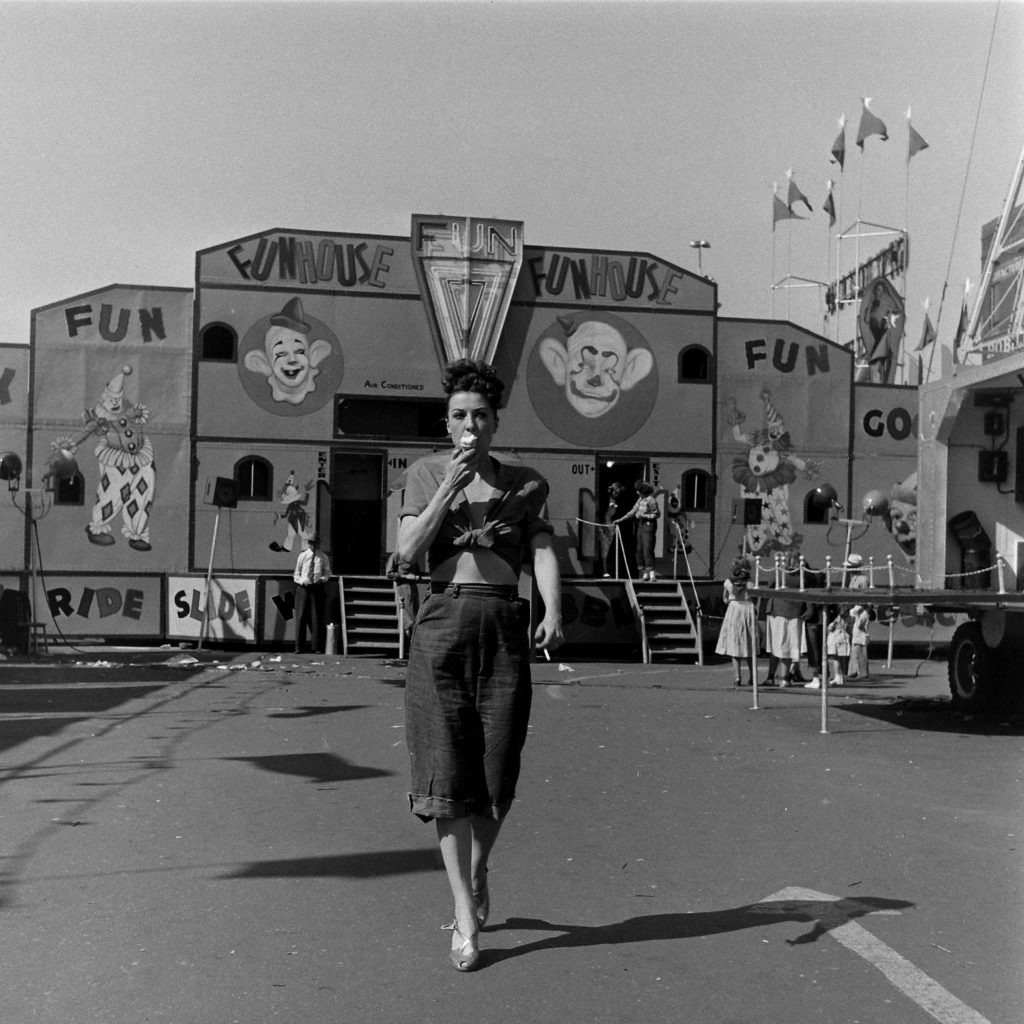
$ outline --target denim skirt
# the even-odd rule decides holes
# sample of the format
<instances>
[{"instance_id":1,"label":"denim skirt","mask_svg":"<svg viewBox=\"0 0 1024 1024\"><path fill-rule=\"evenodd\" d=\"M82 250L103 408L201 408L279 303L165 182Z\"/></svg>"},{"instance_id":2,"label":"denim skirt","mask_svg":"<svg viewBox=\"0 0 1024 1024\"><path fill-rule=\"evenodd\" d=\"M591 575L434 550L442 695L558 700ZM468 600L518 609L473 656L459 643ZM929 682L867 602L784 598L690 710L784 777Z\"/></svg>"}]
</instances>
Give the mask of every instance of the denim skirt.
<instances>
[{"instance_id":1,"label":"denim skirt","mask_svg":"<svg viewBox=\"0 0 1024 1024\"><path fill-rule=\"evenodd\" d=\"M501 820L514 800L531 707L529 604L517 596L514 587L450 585L442 592L431 592L419 610L410 648L405 694L406 734L411 766L410 809L424 821L436 818L457 818L475 814Z\"/></svg>"}]
</instances>

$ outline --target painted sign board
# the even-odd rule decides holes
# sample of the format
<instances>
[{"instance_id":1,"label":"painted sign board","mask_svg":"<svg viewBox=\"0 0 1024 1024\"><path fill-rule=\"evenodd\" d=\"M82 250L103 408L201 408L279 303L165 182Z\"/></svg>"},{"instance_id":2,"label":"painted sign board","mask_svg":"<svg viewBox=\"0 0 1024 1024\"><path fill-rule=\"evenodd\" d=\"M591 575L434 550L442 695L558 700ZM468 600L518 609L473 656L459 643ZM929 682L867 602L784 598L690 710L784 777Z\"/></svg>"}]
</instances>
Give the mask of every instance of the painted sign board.
<instances>
[{"instance_id":1,"label":"painted sign board","mask_svg":"<svg viewBox=\"0 0 1024 1024\"><path fill-rule=\"evenodd\" d=\"M295 638L295 585L292 577L265 576L261 578L262 598L261 606L263 610L260 638L264 643L292 643ZM340 623L340 597L337 577L328 581L325 608L325 623ZM339 638L339 654L341 645Z\"/></svg>"},{"instance_id":2,"label":"painted sign board","mask_svg":"<svg viewBox=\"0 0 1024 1024\"><path fill-rule=\"evenodd\" d=\"M256 610L257 582L255 578L212 576L210 583L209 606L210 610L205 637L210 640L256 642ZM205 576L169 576L167 583L167 636L171 639L198 639L201 632L206 584Z\"/></svg>"},{"instance_id":3,"label":"painted sign board","mask_svg":"<svg viewBox=\"0 0 1024 1024\"><path fill-rule=\"evenodd\" d=\"M162 576L158 574L108 575L95 574L71 575L47 575L45 579L35 578L38 595L35 611L35 620L45 622L49 633L68 636L105 636L131 638L162 637ZM45 611L40 603L45 598Z\"/></svg>"},{"instance_id":4,"label":"painted sign board","mask_svg":"<svg viewBox=\"0 0 1024 1024\"><path fill-rule=\"evenodd\" d=\"M492 363L523 258L523 222L515 221L436 215L413 214L411 236L412 255L423 301L427 307L440 364L464 358Z\"/></svg>"},{"instance_id":5,"label":"painted sign board","mask_svg":"<svg viewBox=\"0 0 1024 1024\"><path fill-rule=\"evenodd\" d=\"M55 489L48 514L37 523L42 551L61 551L60 569L91 571L172 571L186 567L188 509L189 511L192 293L188 290L115 285L32 310L32 480L38 485L64 474L73 486Z\"/></svg>"}]
</instances>

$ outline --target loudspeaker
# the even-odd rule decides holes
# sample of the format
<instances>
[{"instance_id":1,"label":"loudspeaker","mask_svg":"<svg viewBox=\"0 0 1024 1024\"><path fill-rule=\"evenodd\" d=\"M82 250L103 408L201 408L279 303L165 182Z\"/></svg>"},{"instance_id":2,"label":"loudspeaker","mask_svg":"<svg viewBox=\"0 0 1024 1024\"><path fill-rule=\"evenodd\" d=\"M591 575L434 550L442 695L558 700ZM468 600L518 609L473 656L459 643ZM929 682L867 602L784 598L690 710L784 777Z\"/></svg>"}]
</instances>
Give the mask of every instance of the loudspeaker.
<instances>
[{"instance_id":1,"label":"loudspeaker","mask_svg":"<svg viewBox=\"0 0 1024 1024\"><path fill-rule=\"evenodd\" d=\"M1001 450L983 450L978 452L978 482L989 482L1002 483L1006 481L1008 474L1008 457L1006 452Z\"/></svg>"},{"instance_id":2,"label":"loudspeaker","mask_svg":"<svg viewBox=\"0 0 1024 1024\"><path fill-rule=\"evenodd\" d=\"M743 500L743 525L757 525L761 523L762 515L762 499L755 499L747 498Z\"/></svg>"},{"instance_id":3,"label":"loudspeaker","mask_svg":"<svg viewBox=\"0 0 1024 1024\"><path fill-rule=\"evenodd\" d=\"M209 503L221 508L237 508L237 486L235 481L230 478L218 477L212 485L208 487L207 499Z\"/></svg>"}]
</instances>

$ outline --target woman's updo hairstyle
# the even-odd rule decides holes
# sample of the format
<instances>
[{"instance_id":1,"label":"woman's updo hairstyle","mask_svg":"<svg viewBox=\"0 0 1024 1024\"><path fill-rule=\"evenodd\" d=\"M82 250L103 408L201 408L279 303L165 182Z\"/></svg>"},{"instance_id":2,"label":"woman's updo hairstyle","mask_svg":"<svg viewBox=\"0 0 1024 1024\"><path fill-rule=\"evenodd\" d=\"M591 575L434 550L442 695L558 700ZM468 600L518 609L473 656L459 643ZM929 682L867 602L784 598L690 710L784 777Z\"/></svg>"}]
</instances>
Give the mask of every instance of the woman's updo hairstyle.
<instances>
[{"instance_id":1,"label":"woman's updo hairstyle","mask_svg":"<svg viewBox=\"0 0 1024 1024\"><path fill-rule=\"evenodd\" d=\"M494 412L498 411L505 385L498 377L493 367L481 361L466 359L460 359L449 363L445 368L442 386L446 395L450 396L458 392L470 392L483 395Z\"/></svg>"}]
</instances>

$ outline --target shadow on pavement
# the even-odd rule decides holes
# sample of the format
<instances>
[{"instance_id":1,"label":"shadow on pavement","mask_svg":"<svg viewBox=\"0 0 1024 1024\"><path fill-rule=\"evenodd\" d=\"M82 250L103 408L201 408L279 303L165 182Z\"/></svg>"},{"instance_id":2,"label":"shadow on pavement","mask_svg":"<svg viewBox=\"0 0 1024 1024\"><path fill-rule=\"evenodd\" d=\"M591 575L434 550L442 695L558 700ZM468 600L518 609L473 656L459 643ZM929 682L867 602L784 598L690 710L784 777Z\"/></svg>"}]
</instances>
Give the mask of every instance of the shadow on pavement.
<instances>
[{"instance_id":1,"label":"shadow on pavement","mask_svg":"<svg viewBox=\"0 0 1024 1024\"><path fill-rule=\"evenodd\" d=\"M419 850L399 850L290 859L253 863L221 877L229 879L319 877L364 878L436 871L442 870L436 849Z\"/></svg>"},{"instance_id":2,"label":"shadow on pavement","mask_svg":"<svg viewBox=\"0 0 1024 1024\"><path fill-rule=\"evenodd\" d=\"M697 938L785 922L809 922L813 926L797 939L786 940L791 946L813 942L832 929L868 914L897 911L913 906L910 901L876 898L860 898L823 901L804 899L768 901L720 911L664 914L634 917L607 925L587 926L554 924L540 919L509 918L505 924L484 929L489 933L505 930L530 930L553 931L562 933L506 950L486 949L481 953L485 965L547 950L653 941Z\"/></svg>"},{"instance_id":3,"label":"shadow on pavement","mask_svg":"<svg viewBox=\"0 0 1024 1024\"><path fill-rule=\"evenodd\" d=\"M312 783L342 782L389 776L395 773L381 769L353 765L337 755L317 752L244 757L227 757L222 760L244 762L266 771L305 777Z\"/></svg>"},{"instance_id":4,"label":"shadow on pavement","mask_svg":"<svg viewBox=\"0 0 1024 1024\"><path fill-rule=\"evenodd\" d=\"M348 711L363 710L370 705L330 705L317 707L311 706L300 706L288 712L271 713L267 717L278 719L290 719L312 717Z\"/></svg>"},{"instance_id":5,"label":"shadow on pavement","mask_svg":"<svg viewBox=\"0 0 1024 1024\"><path fill-rule=\"evenodd\" d=\"M1019 711L982 711L970 713L957 709L948 698L911 698L884 704L843 704L842 711L908 729L975 735L1000 735L1017 736L1024 735L1024 715Z\"/></svg>"}]
</instances>

